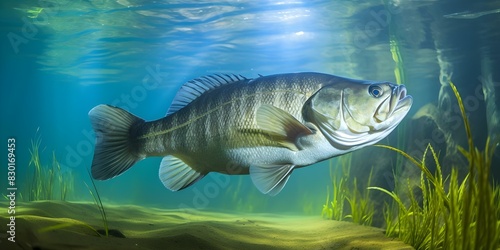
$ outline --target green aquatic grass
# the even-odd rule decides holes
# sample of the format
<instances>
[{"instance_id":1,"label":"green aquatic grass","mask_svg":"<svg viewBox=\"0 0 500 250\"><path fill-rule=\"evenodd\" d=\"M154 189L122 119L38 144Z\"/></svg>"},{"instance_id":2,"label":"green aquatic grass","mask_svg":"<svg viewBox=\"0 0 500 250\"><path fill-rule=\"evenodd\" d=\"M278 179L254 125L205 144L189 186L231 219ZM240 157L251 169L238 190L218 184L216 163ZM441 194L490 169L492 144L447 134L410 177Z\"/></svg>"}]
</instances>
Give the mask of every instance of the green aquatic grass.
<instances>
[{"instance_id":1,"label":"green aquatic grass","mask_svg":"<svg viewBox=\"0 0 500 250\"><path fill-rule=\"evenodd\" d=\"M346 218L351 218L353 222L361 225L365 225L369 226L372 225L373 219L374 213L375 215L374 203L369 196L370 190L366 188L361 192L358 188L353 188L349 194L346 198L349 204L350 208L351 214L347 215ZM364 186L368 187L370 186L372 175L373 169L372 167L368 179L368 183ZM358 187L357 178L354 178L353 187Z\"/></svg>"},{"instance_id":2,"label":"green aquatic grass","mask_svg":"<svg viewBox=\"0 0 500 250\"><path fill-rule=\"evenodd\" d=\"M490 172L491 162L496 143L491 143L488 137L484 152L480 151L474 146L470 127L461 98L455 86L450 82L451 87L455 94L462 114L468 140L468 150L458 146L459 151L466 157L469 163L469 172L463 180L459 180L458 170L453 167L449 176L443 176L437 154L432 146L428 145L424 152L423 159L420 161L401 150L390 146L379 145L380 147L387 148L396 152L411 162L421 170L420 183L415 187L408 182L406 187L398 190L406 190L405 193L390 191L377 187L370 187L370 189L381 191L389 195L394 203L390 205L386 204L384 210L384 216L386 223L386 234L391 237L398 237L405 242L418 249L498 249L500 242L500 188L496 185L490 183ZM433 174L425 164L425 160L430 154L436 166L436 170ZM403 197L407 197L408 202L403 202Z\"/></svg>"},{"instance_id":3,"label":"green aquatic grass","mask_svg":"<svg viewBox=\"0 0 500 250\"><path fill-rule=\"evenodd\" d=\"M408 83L406 77L404 65L403 55L400 48L401 48L398 35L394 32L395 28L393 23L390 23L389 28L389 42L391 55L395 65L394 70L394 74L396 82L399 85L403 84L407 85ZM406 139L407 138L406 131L406 123L403 122L398 125L396 129L397 131L397 148L403 149L407 146ZM395 170L398 175L401 171L399 166L403 166L404 158L400 155L396 155L396 164L397 168ZM385 5L388 6L389 2L385 1Z\"/></svg>"},{"instance_id":4,"label":"green aquatic grass","mask_svg":"<svg viewBox=\"0 0 500 250\"><path fill-rule=\"evenodd\" d=\"M345 190L347 189L346 184L349 178L349 169L350 165L345 161L350 161L350 159L346 159L342 157L338 160L342 162L339 167L333 165L333 160L329 160L330 176L332 183L333 188L332 191L332 199L330 202L330 189L327 185L327 196L324 206L323 204L322 216L328 219L331 219L339 221L344 220L344 207L346 199L346 194Z\"/></svg>"},{"instance_id":5,"label":"green aquatic grass","mask_svg":"<svg viewBox=\"0 0 500 250\"><path fill-rule=\"evenodd\" d=\"M46 200L53 200L57 199L65 201L73 194L74 188L74 182L75 176L70 172L63 172L54 152L52 154L52 161L50 165L43 165L40 156L41 137L37 134L31 142L31 147L29 150L31 156L28 168L24 187L20 192L20 199L29 201Z\"/></svg>"},{"instance_id":6,"label":"green aquatic grass","mask_svg":"<svg viewBox=\"0 0 500 250\"><path fill-rule=\"evenodd\" d=\"M409 159L418 163L423 170L420 177L420 184L416 186L420 189L416 191L408 178L405 187L400 187L395 190L405 190L405 193L401 193L391 192L385 189L377 187L370 187L370 189L382 191L390 196L396 204L395 206L385 206L384 217L386 221L386 234L391 237L397 236L406 243L410 244L417 249L426 249L426 246L435 249L437 246L433 243L435 242L431 236L439 234L442 219L439 215L442 211L442 207L450 207L449 201L440 199L444 196L444 186L440 173L441 169L438 164L436 174L432 175L425 166L425 161L419 162L415 159ZM401 150L388 146L381 146L395 151L401 154L405 157L410 157ZM435 157L436 155L431 146L429 146L424 153L424 160L426 155L430 150ZM421 194L422 200L417 196ZM403 200L409 200L405 203ZM395 222L392 220L396 218Z\"/></svg>"},{"instance_id":7,"label":"green aquatic grass","mask_svg":"<svg viewBox=\"0 0 500 250\"><path fill-rule=\"evenodd\" d=\"M374 202L370 199L369 194L370 190L366 189L361 189L364 191L360 191L356 177L352 178L350 177L351 155L347 155L340 158L340 166L333 166L333 161L330 159L330 174L332 181L332 198L330 201L330 190L327 186L327 194L325 203L322 209L322 217L329 219L341 221L350 221L362 225L371 225L375 211L374 208ZM370 172L368 183L366 187L370 186L372 172Z\"/></svg>"},{"instance_id":8,"label":"green aquatic grass","mask_svg":"<svg viewBox=\"0 0 500 250\"><path fill-rule=\"evenodd\" d=\"M27 176L26 181L28 187L25 189L29 192L27 197L29 201L39 200L41 198L42 194L41 195L42 190L41 171L42 167L41 166L41 162L39 156L39 148L42 140L38 137L34 140L36 141L31 140L31 147L30 152L31 158L29 164L32 170L32 174Z\"/></svg>"},{"instance_id":9,"label":"green aquatic grass","mask_svg":"<svg viewBox=\"0 0 500 250\"><path fill-rule=\"evenodd\" d=\"M107 238L109 235L109 230L107 216L100 196L97 188L89 170L88 172L92 185L94 192L92 190L84 181L84 183L89 191L94 200L94 202L98 209L100 213L101 218L103 225L104 230L104 234Z\"/></svg>"}]
</instances>

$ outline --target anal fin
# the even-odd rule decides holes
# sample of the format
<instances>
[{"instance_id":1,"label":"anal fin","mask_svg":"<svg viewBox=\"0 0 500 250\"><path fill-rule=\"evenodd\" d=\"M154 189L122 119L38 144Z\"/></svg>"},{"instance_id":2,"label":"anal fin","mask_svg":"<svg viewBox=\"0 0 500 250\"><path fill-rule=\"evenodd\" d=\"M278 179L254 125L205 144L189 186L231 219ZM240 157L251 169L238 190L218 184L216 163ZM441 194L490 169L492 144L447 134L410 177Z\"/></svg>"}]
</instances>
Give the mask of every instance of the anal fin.
<instances>
[{"instance_id":1,"label":"anal fin","mask_svg":"<svg viewBox=\"0 0 500 250\"><path fill-rule=\"evenodd\" d=\"M250 175L252 180L254 184L262 193L267 194L274 196L278 194L283 188L286 184L295 166L293 165L275 165L255 166L251 165L250 168Z\"/></svg>"},{"instance_id":2,"label":"anal fin","mask_svg":"<svg viewBox=\"0 0 500 250\"><path fill-rule=\"evenodd\" d=\"M196 171L189 166L180 159L176 157L170 155L163 158L160 165L159 173L159 177L165 187L172 191L177 191L185 188L191 185L197 181L204 177L204 175Z\"/></svg>"}]
</instances>

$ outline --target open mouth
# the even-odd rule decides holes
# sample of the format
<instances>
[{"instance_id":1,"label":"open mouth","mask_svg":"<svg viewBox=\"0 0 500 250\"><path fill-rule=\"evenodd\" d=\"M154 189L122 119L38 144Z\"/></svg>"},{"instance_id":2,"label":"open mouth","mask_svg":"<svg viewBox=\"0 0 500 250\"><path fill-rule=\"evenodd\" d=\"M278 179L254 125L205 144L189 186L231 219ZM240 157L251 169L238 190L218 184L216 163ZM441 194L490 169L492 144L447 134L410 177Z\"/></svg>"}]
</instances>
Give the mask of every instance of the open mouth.
<instances>
[{"instance_id":1,"label":"open mouth","mask_svg":"<svg viewBox=\"0 0 500 250\"><path fill-rule=\"evenodd\" d=\"M408 111L412 104L412 97L409 95L407 95L407 91L404 85L400 85L395 88L396 99L395 97L396 104L394 109L391 115L397 112L402 111Z\"/></svg>"},{"instance_id":2,"label":"open mouth","mask_svg":"<svg viewBox=\"0 0 500 250\"><path fill-rule=\"evenodd\" d=\"M393 85L392 89L392 93L381 103L374 115L374 121L381 124L393 119L389 118L396 116L404 116L410 108L412 104L412 97L409 95L407 95L407 91L404 85L400 85L396 86Z\"/></svg>"}]
</instances>

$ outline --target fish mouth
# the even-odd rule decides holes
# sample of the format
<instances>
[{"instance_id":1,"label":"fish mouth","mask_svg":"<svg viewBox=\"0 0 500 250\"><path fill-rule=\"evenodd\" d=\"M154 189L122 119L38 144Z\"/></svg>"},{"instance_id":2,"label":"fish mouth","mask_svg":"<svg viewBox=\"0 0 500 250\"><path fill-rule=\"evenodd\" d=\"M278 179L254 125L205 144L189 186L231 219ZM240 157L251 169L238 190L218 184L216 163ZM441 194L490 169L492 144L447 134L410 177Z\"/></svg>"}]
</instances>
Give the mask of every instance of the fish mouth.
<instances>
[{"instance_id":1,"label":"fish mouth","mask_svg":"<svg viewBox=\"0 0 500 250\"><path fill-rule=\"evenodd\" d=\"M408 95L407 96L407 91L405 86L403 85L398 85L395 90L396 94L394 99L396 99L396 104L390 116L394 115L396 113L403 111L408 111L412 104L412 100L413 102L412 96Z\"/></svg>"},{"instance_id":2,"label":"fish mouth","mask_svg":"<svg viewBox=\"0 0 500 250\"><path fill-rule=\"evenodd\" d=\"M407 95L407 88L403 85L393 86L392 94L385 99L380 105L374 115L374 120L378 123L384 123L395 119L404 117L409 110L411 106L413 100L411 95Z\"/></svg>"}]
</instances>

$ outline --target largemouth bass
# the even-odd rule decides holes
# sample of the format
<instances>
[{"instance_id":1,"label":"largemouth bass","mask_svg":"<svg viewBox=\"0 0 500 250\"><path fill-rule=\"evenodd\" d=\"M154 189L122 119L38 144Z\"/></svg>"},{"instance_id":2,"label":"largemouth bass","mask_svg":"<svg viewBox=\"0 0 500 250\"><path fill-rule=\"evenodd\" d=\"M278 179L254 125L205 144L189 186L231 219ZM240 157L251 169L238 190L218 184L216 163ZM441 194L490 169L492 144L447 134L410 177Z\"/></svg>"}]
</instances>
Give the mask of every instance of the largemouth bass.
<instances>
[{"instance_id":1,"label":"largemouth bass","mask_svg":"<svg viewBox=\"0 0 500 250\"><path fill-rule=\"evenodd\" d=\"M89 112L89 117L96 134L96 142L91 171L93 178L103 180L112 178L126 171L138 161L151 156L162 156L159 172L160 179L166 188L176 191L186 188L211 172L230 174L249 174L254 184L262 193L275 195L282 190L293 170L306 166L374 144L384 138L398 125L408 112L412 104L412 97L408 95L405 87L387 82L377 82L351 79L320 73L291 73L266 76L250 79L237 75L222 74L207 76L187 82L178 92L166 116L158 120L147 122L122 109L108 105L98 105Z\"/></svg>"}]
</instances>

